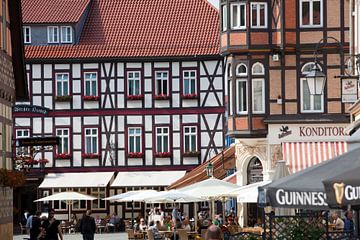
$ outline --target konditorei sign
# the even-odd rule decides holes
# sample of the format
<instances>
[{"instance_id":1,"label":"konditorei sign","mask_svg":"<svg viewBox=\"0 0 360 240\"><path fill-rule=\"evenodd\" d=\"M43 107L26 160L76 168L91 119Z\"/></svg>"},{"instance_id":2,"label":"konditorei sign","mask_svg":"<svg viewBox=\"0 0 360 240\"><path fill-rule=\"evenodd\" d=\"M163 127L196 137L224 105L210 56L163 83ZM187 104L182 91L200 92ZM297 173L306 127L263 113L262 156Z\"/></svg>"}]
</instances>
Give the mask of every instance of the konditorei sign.
<instances>
[{"instance_id":1,"label":"konditorei sign","mask_svg":"<svg viewBox=\"0 0 360 240\"><path fill-rule=\"evenodd\" d=\"M49 111L49 109L41 106L32 105L28 105L22 104L20 105L16 105L12 107L13 112L27 112L36 113L40 114L47 115Z\"/></svg>"},{"instance_id":2,"label":"konditorei sign","mask_svg":"<svg viewBox=\"0 0 360 240\"><path fill-rule=\"evenodd\" d=\"M345 141L348 136L345 129L349 124L270 124L268 138L272 144L279 144L282 142L287 142L308 141Z\"/></svg>"}]
</instances>

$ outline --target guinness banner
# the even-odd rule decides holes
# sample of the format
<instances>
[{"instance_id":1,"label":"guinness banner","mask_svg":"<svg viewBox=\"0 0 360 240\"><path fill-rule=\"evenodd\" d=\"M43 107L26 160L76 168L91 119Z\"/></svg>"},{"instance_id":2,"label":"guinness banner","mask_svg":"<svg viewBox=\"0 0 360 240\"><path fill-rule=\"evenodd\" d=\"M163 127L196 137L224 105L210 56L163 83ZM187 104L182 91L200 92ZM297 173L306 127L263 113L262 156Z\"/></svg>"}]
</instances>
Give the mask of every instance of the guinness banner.
<instances>
[{"instance_id":1,"label":"guinness banner","mask_svg":"<svg viewBox=\"0 0 360 240\"><path fill-rule=\"evenodd\" d=\"M327 201L330 207L337 208L346 208L349 204L354 208L360 208L360 167L343 173L331 178L327 179L323 181L325 189L327 196Z\"/></svg>"},{"instance_id":2,"label":"guinness banner","mask_svg":"<svg viewBox=\"0 0 360 240\"><path fill-rule=\"evenodd\" d=\"M276 180L269 184L259 188L258 202L260 206L269 206L287 208L296 208L320 210L321 209L327 209L330 207L341 207L350 204L360 204L360 152L360 148L352 151L332 159L298 172L289 176ZM338 176L347 176L352 178L350 179L341 178L339 180ZM322 181L326 179L330 180L325 182L326 190Z\"/></svg>"}]
</instances>

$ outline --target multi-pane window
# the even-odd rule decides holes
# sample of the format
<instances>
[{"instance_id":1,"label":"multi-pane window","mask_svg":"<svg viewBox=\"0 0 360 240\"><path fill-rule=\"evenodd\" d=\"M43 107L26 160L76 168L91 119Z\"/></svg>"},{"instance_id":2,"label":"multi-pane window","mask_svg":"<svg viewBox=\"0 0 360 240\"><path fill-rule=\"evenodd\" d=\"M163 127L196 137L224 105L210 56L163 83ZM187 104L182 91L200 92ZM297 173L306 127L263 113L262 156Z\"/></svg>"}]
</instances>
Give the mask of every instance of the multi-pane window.
<instances>
[{"instance_id":1,"label":"multi-pane window","mask_svg":"<svg viewBox=\"0 0 360 240\"><path fill-rule=\"evenodd\" d=\"M24 26L23 29L24 43L26 44L30 44L31 42L31 27L29 26Z\"/></svg>"},{"instance_id":2,"label":"multi-pane window","mask_svg":"<svg viewBox=\"0 0 360 240\"><path fill-rule=\"evenodd\" d=\"M57 73L56 76L56 95L59 96L68 96L69 94L69 74L67 73L63 73L61 74Z\"/></svg>"},{"instance_id":3,"label":"multi-pane window","mask_svg":"<svg viewBox=\"0 0 360 240\"><path fill-rule=\"evenodd\" d=\"M252 69L252 77L253 75L252 84L252 109L254 113L264 113L265 111L265 83L264 79L265 71L263 64L262 64L258 62L253 64Z\"/></svg>"},{"instance_id":4,"label":"multi-pane window","mask_svg":"<svg viewBox=\"0 0 360 240\"><path fill-rule=\"evenodd\" d=\"M169 91L168 86L169 81L168 79L169 75L167 71L157 71L156 73L155 71L156 79L156 95L168 95Z\"/></svg>"},{"instance_id":5,"label":"multi-pane window","mask_svg":"<svg viewBox=\"0 0 360 240\"><path fill-rule=\"evenodd\" d=\"M187 71L183 71L183 94L196 94L196 71L194 70L185 70Z\"/></svg>"},{"instance_id":6,"label":"multi-pane window","mask_svg":"<svg viewBox=\"0 0 360 240\"><path fill-rule=\"evenodd\" d=\"M16 132L16 139L25 138L29 138L30 136L30 130L28 129L17 129ZM29 147L22 146L17 146L16 151L17 155L28 155L30 154L30 150Z\"/></svg>"},{"instance_id":7,"label":"multi-pane window","mask_svg":"<svg viewBox=\"0 0 360 240\"><path fill-rule=\"evenodd\" d=\"M56 129L56 136L59 137L58 154L70 153L69 152L69 129Z\"/></svg>"},{"instance_id":8,"label":"multi-pane window","mask_svg":"<svg viewBox=\"0 0 360 240\"><path fill-rule=\"evenodd\" d=\"M222 11L222 30L225 31L227 30L227 7L228 6L224 5L221 7Z\"/></svg>"},{"instance_id":9,"label":"multi-pane window","mask_svg":"<svg viewBox=\"0 0 360 240\"><path fill-rule=\"evenodd\" d=\"M156 130L156 152L169 152L169 128L167 127L157 127Z\"/></svg>"},{"instance_id":10,"label":"multi-pane window","mask_svg":"<svg viewBox=\"0 0 360 240\"><path fill-rule=\"evenodd\" d=\"M56 26L50 26L47 28L48 36L48 43L59 43L59 28Z\"/></svg>"},{"instance_id":11,"label":"multi-pane window","mask_svg":"<svg viewBox=\"0 0 360 240\"><path fill-rule=\"evenodd\" d=\"M72 27L70 26L62 26L61 29L61 43L72 43Z\"/></svg>"},{"instance_id":12,"label":"multi-pane window","mask_svg":"<svg viewBox=\"0 0 360 240\"><path fill-rule=\"evenodd\" d=\"M91 209L104 209L106 208L106 204L105 200L103 200L106 196L106 189L104 188L91 188L91 195L98 198L92 201L92 205Z\"/></svg>"},{"instance_id":13,"label":"multi-pane window","mask_svg":"<svg viewBox=\"0 0 360 240\"><path fill-rule=\"evenodd\" d=\"M97 73L93 72L86 72L84 75L84 83L85 91L84 95L87 96L97 96Z\"/></svg>"},{"instance_id":14,"label":"multi-pane window","mask_svg":"<svg viewBox=\"0 0 360 240\"><path fill-rule=\"evenodd\" d=\"M246 4L244 3L233 3L235 4L231 4L231 28L234 29L242 29L246 28Z\"/></svg>"},{"instance_id":15,"label":"multi-pane window","mask_svg":"<svg viewBox=\"0 0 360 240\"><path fill-rule=\"evenodd\" d=\"M140 127L132 127L128 129L128 151L131 153L140 152L142 151L141 144L141 136L142 132Z\"/></svg>"},{"instance_id":16,"label":"multi-pane window","mask_svg":"<svg viewBox=\"0 0 360 240\"><path fill-rule=\"evenodd\" d=\"M303 78L300 79L301 85L301 104L302 112L323 112L323 101L324 95L322 94L316 94L314 95L310 94L310 91L308 83L305 77L311 70L314 66L314 63L311 62L304 65L302 69L302 74Z\"/></svg>"},{"instance_id":17,"label":"multi-pane window","mask_svg":"<svg viewBox=\"0 0 360 240\"><path fill-rule=\"evenodd\" d=\"M323 7L322 0L300 0L300 25L303 27L321 27L322 25L323 11Z\"/></svg>"},{"instance_id":18,"label":"multi-pane window","mask_svg":"<svg viewBox=\"0 0 360 240\"><path fill-rule=\"evenodd\" d=\"M53 208L56 210L65 210L67 209L67 205L65 200L61 200L57 201L53 201ZM54 194L62 192L66 192L66 188L55 188L57 189L53 189L53 194Z\"/></svg>"},{"instance_id":19,"label":"multi-pane window","mask_svg":"<svg viewBox=\"0 0 360 240\"><path fill-rule=\"evenodd\" d=\"M254 2L256 3L251 3L251 27L256 28L263 28L267 27L267 3L258 3Z\"/></svg>"},{"instance_id":20,"label":"multi-pane window","mask_svg":"<svg viewBox=\"0 0 360 240\"><path fill-rule=\"evenodd\" d=\"M237 100L237 111L239 114L243 114L247 113L247 78L240 78L242 79L237 79Z\"/></svg>"},{"instance_id":21,"label":"multi-pane window","mask_svg":"<svg viewBox=\"0 0 360 240\"><path fill-rule=\"evenodd\" d=\"M184 152L193 152L197 151L197 127L195 126L190 126L188 127L184 127Z\"/></svg>"},{"instance_id":22,"label":"multi-pane window","mask_svg":"<svg viewBox=\"0 0 360 240\"><path fill-rule=\"evenodd\" d=\"M72 209L77 210L83 210L87 208L87 201L83 200L73 200L72 203ZM87 194L86 188L74 188L69 190L76 192L83 194Z\"/></svg>"},{"instance_id":23,"label":"multi-pane window","mask_svg":"<svg viewBox=\"0 0 360 240\"><path fill-rule=\"evenodd\" d=\"M127 72L128 90L128 95L139 95L141 94L140 81L140 71L131 71Z\"/></svg>"},{"instance_id":24,"label":"multi-pane window","mask_svg":"<svg viewBox=\"0 0 360 240\"><path fill-rule=\"evenodd\" d=\"M88 154L97 154L98 152L98 129L96 128L86 128L85 131L85 153Z\"/></svg>"}]
</instances>

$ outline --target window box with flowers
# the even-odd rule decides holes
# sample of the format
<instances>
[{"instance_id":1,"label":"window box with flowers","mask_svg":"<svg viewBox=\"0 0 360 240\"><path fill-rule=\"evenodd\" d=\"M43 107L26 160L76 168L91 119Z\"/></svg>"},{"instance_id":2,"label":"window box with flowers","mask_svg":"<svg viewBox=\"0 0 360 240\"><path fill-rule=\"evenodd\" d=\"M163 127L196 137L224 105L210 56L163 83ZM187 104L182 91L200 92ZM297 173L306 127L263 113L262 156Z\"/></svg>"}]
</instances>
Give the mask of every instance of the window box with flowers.
<instances>
[{"instance_id":1,"label":"window box with flowers","mask_svg":"<svg viewBox=\"0 0 360 240\"><path fill-rule=\"evenodd\" d=\"M183 94L182 97L182 99L197 99L198 97L198 95L196 94Z\"/></svg>"},{"instance_id":2,"label":"window box with flowers","mask_svg":"<svg viewBox=\"0 0 360 240\"><path fill-rule=\"evenodd\" d=\"M156 158L167 158L172 157L172 153L170 152L156 152L155 155Z\"/></svg>"},{"instance_id":3,"label":"window box with flowers","mask_svg":"<svg viewBox=\"0 0 360 240\"><path fill-rule=\"evenodd\" d=\"M70 159L71 158L70 154L66 153L61 153L56 155L55 154L55 159Z\"/></svg>"},{"instance_id":4,"label":"window box with flowers","mask_svg":"<svg viewBox=\"0 0 360 240\"><path fill-rule=\"evenodd\" d=\"M55 96L55 101L58 102L68 102L72 100L72 96L68 95L64 96Z\"/></svg>"},{"instance_id":5,"label":"window box with flowers","mask_svg":"<svg viewBox=\"0 0 360 240\"><path fill-rule=\"evenodd\" d=\"M159 95L155 95L154 99L157 100L169 100L170 98L171 97L165 94L161 94Z\"/></svg>"},{"instance_id":6,"label":"window box with flowers","mask_svg":"<svg viewBox=\"0 0 360 240\"><path fill-rule=\"evenodd\" d=\"M199 157L200 156L200 152L198 151L193 151L189 152L185 152L183 153L183 157Z\"/></svg>"},{"instance_id":7,"label":"window box with flowers","mask_svg":"<svg viewBox=\"0 0 360 240\"><path fill-rule=\"evenodd\" d=\"M140 152L129 152L128 154L128 158L143 158L144 157L144 153Z\"/></svg>"},{"instance_id":8,"label":"window box with flowers","mask_svg":"<svg viewBox=\"0 0 360 240\"><path fill-rule=\"evenodd\" d=\"M95 153L83 153L82 156L82 158L91 159L97 159L101 156L99 154Z\"/></svg>"},{"instance_id":9,"label":"window box with flowers","mask_svg":"<svg viewBox=\"0 0 360 240\"><path fill-rule=\"evenodd\" d=\"M140 94L138 95L129 95L127 96L127 100L142 100L144 97L144 95Z\"/></svg>"},{"instance_id":10,"label":"window box with flowers","mask_svg":"<svg viewBox=\"0 0 360 240\"><path fill-rule=\"evenodd\" d=\"M83 96L83 100L86 101L99 101L100 97L101 96Z\"/></svg>"}]
</instances>

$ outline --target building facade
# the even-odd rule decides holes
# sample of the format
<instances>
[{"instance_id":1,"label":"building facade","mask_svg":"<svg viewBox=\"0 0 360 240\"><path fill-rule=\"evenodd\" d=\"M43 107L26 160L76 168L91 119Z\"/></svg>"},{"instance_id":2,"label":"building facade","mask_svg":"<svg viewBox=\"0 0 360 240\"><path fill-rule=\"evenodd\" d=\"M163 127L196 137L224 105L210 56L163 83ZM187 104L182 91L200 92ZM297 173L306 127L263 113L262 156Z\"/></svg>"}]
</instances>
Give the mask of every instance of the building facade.
<instances>
[{"instance_id":1,"label":"building facade","mask_svg":"<svg viewBox=\"0 0 360 240\"><path fill-rule=\"evenodd\" d=\"M41 167L34 165L32 172L52 173L54 177L60 179L70 173L80 178L87 172L102 172L106 175L99 186L75 180L64 185L62 180L49 184L51 174L46 175L45 181L41 183L38 195L29 193L31 199L69 189L101 197L109 196L126 191L147 188L162 189L177 179L165 177L164 181L153 182L145 177L161 171L167 176L181 176L213 155L222 151L224 146L223 121L225 109L224 100L223 58L219 54L218 12L208 3L202 0L170 1L165 5L160 1L154 1L150 4L130 1L79 0L74 6L66 5L54 7L56 0L23 1L24 41L26 45L26 70L29 84L30 102L18 102L18 108L14 109L15 124L14 134L19 138L56 136L60 138L60 145L39 152L35 158L50 161ZM90 207L101 214L116 212L123 217L129 217L131 207L124 204L115 204L98 200L99 202L78 203L72 206L77 214ZM135 183L119 172L134 172L143 183ZM48 203L60 213L66 213L67 206L63 203ZM54 11L41 12L44 4ZM136 205L135 210L140 214L145 210ZM33 108L45 110L35 112ZM178 11L183 13L177 19Z\"/></svg>"},{"instance_id":2,"label":"building facade","mask_svg":"<svg viewBox=\"0 0 360 240\"><path fill-rule=\"evenodd\" d=\"M5 0L0 3L1 26L0 27L0 61L1 65L0 76L0 150L1 154L0 169L12 170L12 126L13 128L11 108L16 99L28 99L26 90L24 64L23 45L21 39L21 28L20 1L9 1ZM3 187L3 181L0 184L0 198L2 203L0 209L0 235L2 239L8 240L12 239L13 231L13 190L9 187Z\"/></svg>"},{"instance_id":3,"label":"building facade","mask_svg":"<svg viewBox=\"0 0 360 240\"><path fill-rule=\"evenodd\" d=\"M347 136L345 128L349 120L348 108L354 100L354 96L344 98L344 82L335 76L344 75L346 61L349 49L349 1L303 0L235 1L222 0L220 4L221 22L221 53L226 56L226 65L225 76L228 87L229 102L228 106L229 116L228 123L229 135L235 138L236 146L237 183L243 185L270 179L277 160L286 160L292 173L348 151L344 141ZM327 78L322 93L312 94L310 85L305 77L313 68L316 61ZM239 205L241 224L252 226L261 215L253 204Z\"/></svg>"}]
</instances>

